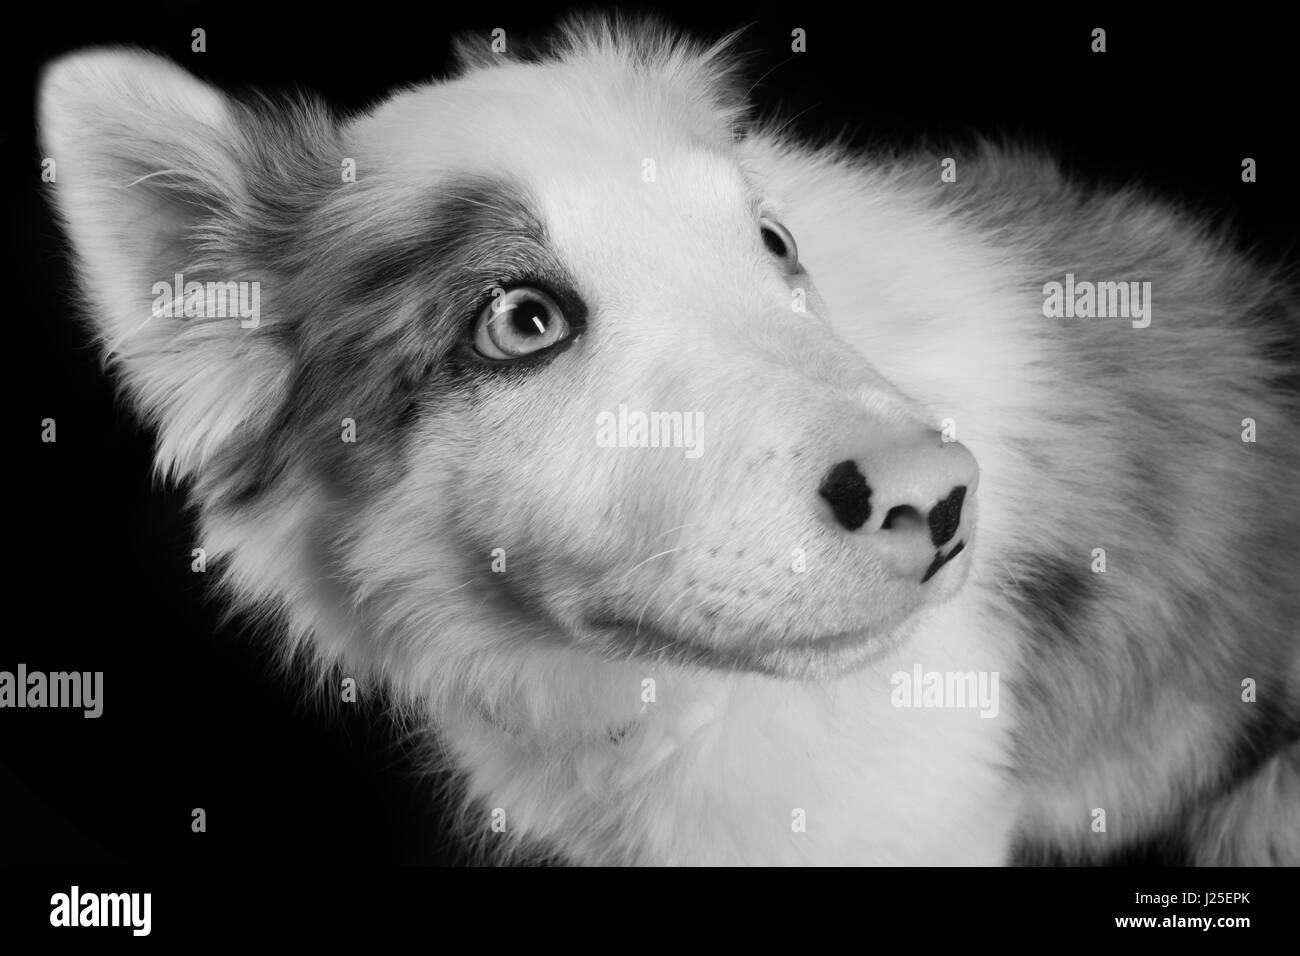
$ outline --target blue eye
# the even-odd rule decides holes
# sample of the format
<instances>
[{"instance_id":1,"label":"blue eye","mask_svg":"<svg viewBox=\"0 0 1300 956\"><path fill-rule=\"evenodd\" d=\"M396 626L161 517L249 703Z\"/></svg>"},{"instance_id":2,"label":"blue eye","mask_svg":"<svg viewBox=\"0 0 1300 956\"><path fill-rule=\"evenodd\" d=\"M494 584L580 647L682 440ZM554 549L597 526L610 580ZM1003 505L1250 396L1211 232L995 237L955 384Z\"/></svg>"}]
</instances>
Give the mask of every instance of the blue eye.
<instances>
[{"instance_id":1,"label":"blue eye","mask_svg":"<svg viewBox=\"0 0 1300 956\"><path fill-rule=\"evenodd\" d=\"M474 333L474 348L483 357L500 361L526 357L547 349L568 338L572 331L559 305L547 294L536 288L521 286L509 290L493 299L479 316Z\"/></svg>"}]
</instances>

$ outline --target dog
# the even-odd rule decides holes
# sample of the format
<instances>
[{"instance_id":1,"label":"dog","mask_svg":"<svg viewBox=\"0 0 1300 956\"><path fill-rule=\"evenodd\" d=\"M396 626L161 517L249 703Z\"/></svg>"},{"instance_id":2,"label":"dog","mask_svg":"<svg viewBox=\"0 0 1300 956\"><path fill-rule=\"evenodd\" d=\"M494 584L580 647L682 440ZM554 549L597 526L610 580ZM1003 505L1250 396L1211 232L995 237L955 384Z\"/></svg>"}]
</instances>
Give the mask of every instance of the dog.
<instances>
[{"instance_id":1,"label":"dog","mask_svg":"<svg viewBox=\"0 0 1300 956\"><path fill-rule=\"evenodd\" d=\"M459 781L465 839L496 861L543 859L586 865L982 865L1115 862L1158 846L1169 859L1200 864L1300 863L1300 503L1300 324L1293 285L1200 220L1140 191L1080 186L1035 149L986 142L951 159L811 146L748 113L734 37L703 45L653 21L585 17L563 23L545 46L520 54L462 40L455 72L345 118L313 100L233 99L157 55L119 48L73 52L46 67L38 100L43 151L58 164L53 199L74 253L87 316L133 409L157 434L157 471L189 487L203 547L232 606L274 627L285 660L358 688L388 687L432 741L431 762Z\"/></svg>"}]
</instances>

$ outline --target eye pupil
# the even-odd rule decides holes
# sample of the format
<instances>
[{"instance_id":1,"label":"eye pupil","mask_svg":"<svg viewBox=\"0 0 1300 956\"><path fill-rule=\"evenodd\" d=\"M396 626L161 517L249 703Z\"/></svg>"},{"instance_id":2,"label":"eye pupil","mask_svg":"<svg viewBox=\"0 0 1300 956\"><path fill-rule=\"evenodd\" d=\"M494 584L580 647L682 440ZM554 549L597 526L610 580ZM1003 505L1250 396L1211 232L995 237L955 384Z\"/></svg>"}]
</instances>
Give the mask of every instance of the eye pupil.
<instances>
[{"instance_id":1,"label":"eye pupil","mask_svg":"<svg viewBox=\"0 0 1300 956\"><path fill-rule=\"evenodd\" d=\"M785 242L774 230L768 227L763 227L761 231L763 240L765 245L770 252L779 257L784 257L789 253Z\"/></svg>"},{"instance_id":2,"label":"eye pupil","mask_svg":"<svg viewBox=\"0 0 1300 956\"><path fill-rule=\"evenodd\" d=\"M541 303L534 300L522 303L513 309L511 321L515 331L524 336L544 335L547 330L547 322L548 314L545 306Z\"/></svg>"}]
</instances>

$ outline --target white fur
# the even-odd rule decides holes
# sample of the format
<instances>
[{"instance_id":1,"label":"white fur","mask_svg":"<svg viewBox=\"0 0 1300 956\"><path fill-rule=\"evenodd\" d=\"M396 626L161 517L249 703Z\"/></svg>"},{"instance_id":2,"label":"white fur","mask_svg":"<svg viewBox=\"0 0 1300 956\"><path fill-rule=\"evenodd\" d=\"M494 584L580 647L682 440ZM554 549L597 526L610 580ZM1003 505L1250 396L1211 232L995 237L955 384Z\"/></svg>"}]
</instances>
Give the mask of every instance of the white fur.
<instances>
[{"instance_id":1,"label":"white fur","mask_svg":"<svg viewBox=\"0 0 1300 956\"><path fill-rule=\"evenodd\" d=\"M708 864L1004 864L1017 828L1081 844L1089 809L1100 800L1131 807L1123 825L1136 834L1158 817L1162 791L1103 761L1076 782L1012 786L1012 735L1025 714L1014 693L1031 624L1010 600L1018 559L1046 551L1086 563L1092 530L1061 524L1061 509L1094 504L1065 484L1090 468L1084 453L1050 486L1034 451L1058 445L1064 357L1033 313L1045 259L1011 255L943 207L906 162L861 162L757 132L738 142L742 114L725 95L729 67L721 56L656 35L620 38L598 26L547 63L474 67L459 79L405 91L341 129L337 155L357 158L359 181L322 202L334 232L316 251L336 256L350 229L377 230L412 219L412 203L464 171L519 181L538 204L551 242L603 325L583 355L468 407L426 409L402 454L400 477L350 513L341 513L309 461L292 462L276 496L243 512L216 506L223 482L200 485L202 544L225 561L226 584L240 605L274 616L290 649L308 648L325 663L387 682L435 732L468 797L468 825L490 851L541 850L581 863ZM44 139L60 164L59 197L103 339L117 354L126 388L158 431L161 469L201 481L226 448L262 434L294 373L289 356L231 324L175 329L146 321L154 243L176 243L186 224L136 198L133 171L150 162L202 183L220 223L202 222L193 261L212 264L249 209L232 116L219 95L151 56L102 52L66 59L51 69L41 95ZM800 494L809 479L794 453L850 449L861 423L948 420L981 464L978 528L965 587L954 570L929 599L902 598L878 568L816 522ZM898 601L906 640L855 665L780 677L611 653L583 624L594 598L721 649L757 634L806 635L878 627L863 615ZM594 414L626 400L648 408L700 409L714 426L700 467L673 457L611 456L590 441ZM908 710L891 705L891 673L926 670L998 672L1009 691L993 720L970 710ZM789 226L811 271L809 315L791 315L789 288L766 258L753 223L757 205ZM524 616L487 571L490 547L504 546L537 613ZM1100 503L1097 535L1123 526L1123 499ZM792 547L806 548L814 572L802 578L786 570ZM699 614L707 603L732 629L708 629ZM1190 716L1180 733L1218 733ZM640 179L645 158L657 164L654 184Z\"/></svg>"}]
</instances>

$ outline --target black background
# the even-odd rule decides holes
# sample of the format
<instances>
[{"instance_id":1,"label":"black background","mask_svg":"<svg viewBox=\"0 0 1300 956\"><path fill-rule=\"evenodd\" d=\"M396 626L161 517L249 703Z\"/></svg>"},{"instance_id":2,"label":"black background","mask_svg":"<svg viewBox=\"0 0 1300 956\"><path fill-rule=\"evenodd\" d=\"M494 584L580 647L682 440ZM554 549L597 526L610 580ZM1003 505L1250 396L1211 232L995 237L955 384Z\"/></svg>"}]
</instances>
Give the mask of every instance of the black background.
<instances>
[{"instance_id":1,"label":"black background","mask_svg":"<svg viewBox=\"0 0 1300 956\"><path fill-rule=\"evenodd\" d=\"M151 472L153 436L129 420L75 316L66 247L48 212L33 133L32 106L40 66L54 55L90 44L136 44L167 54L195 73L229 89L306 87L349 110L377 101L392 85L432 78L445 67L451 34L504 27L512 38L542 32L568 5L472 5L469 14L434 6L315 6L281 14L264 7L177 3L81 13L61 7L11 31L9 61L20 64L3 143L4 183L15 250L9 255L8 408L17 410L9 450L8 623L0 640L0 669L104 671L105 710L98 721L60 710L0 710L0 864L247 866L261 861L332 865L344 857L358 865L465 862L429 781L418 777L416 759L374 699L328 718L306 703L301 689L271 671L267 651L239 620L227 621L189 566L193 539L182 490L161 487ZM852 129L854 143L914 146L943 156L942 143L980 133L1009 133L1049 146L1080 176L1118 183L1135 180L1212 215L1271 260L1292 260L1298 195L1290 164L1295 59L1284 43L1291 31L1259 8L1202 22L1117 12L950 15L927 4L882 13L878 6L695 4L644 6L707 38L752 23L745 40L760 111L798 117L794 126L814 137ZM38 423L47 416L58 420L58 443L41 444ZM807 29L808 53L790 54L790 29ZM1240 182L1241 159L1258 159L1260 182ZM1107 28L1108 53L1090 53L1090 30ZM190 29L207 29L207 53L190 53ZM190 811L207 810L208 833L191 833Z\"/></svg>"}]
</instances>

